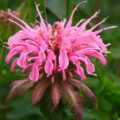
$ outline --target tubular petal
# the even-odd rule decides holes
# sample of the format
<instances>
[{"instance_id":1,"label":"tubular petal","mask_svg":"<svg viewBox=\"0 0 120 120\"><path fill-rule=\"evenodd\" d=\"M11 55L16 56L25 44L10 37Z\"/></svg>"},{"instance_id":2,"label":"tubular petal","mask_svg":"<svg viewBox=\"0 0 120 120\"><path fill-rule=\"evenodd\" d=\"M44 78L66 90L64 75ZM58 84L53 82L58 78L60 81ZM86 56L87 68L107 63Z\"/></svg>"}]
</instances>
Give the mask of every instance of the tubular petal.
<instances>
[{"instance_id":1,"label":"tubular petal","mask_svg":"<svg viewBox=\"0 0 120 120\"><path fill-rule=\"evenodd\" d=\"M30 80L34 81L38 81L39 76L39 72L38 65L34 64L30 73L30 77L29 75Z\"/></svg>"},{"instance_id":2,"label":"tubular petal","mask_svg":"<svg viewBox=\"0 0 120 120\"><path fill-rule=\"evenodd\" d=\"M67 50L60 50L59 61L59 65L61 69L62 70L66 69L68 67L69 61L67 53Z\"/></svg>"}]
</instances>

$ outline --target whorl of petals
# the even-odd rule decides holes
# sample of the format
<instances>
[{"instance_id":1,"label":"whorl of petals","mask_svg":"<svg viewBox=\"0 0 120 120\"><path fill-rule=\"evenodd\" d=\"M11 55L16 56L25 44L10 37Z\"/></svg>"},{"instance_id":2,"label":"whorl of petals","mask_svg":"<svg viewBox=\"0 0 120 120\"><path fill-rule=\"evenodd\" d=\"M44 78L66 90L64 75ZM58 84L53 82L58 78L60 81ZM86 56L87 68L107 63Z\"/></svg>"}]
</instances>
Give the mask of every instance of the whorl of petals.
<instances>
[{"instance_id":1,"label":"whorl of petals","mask_svg":"<svg viewBox=\"0 0 120 120\"><path fill-rule=\"evenodd\" d=\"M81 77L81 79L86 79L85 71L82 65L80 64L85 64L85 67L88 74L93 75L95 71L95 67L91 60L92 56L100 60L100 62L104 65L107 63L104 54L107 53L107 45L104 44L99 34L103 31L114 27L114 26L106 28L103 28L99 30L95 30L96 27L103 23L107 19L104 19L91 28L89 29L86 28L90 21L98 16L99 12L99 11L94 13L89 19L85 20L81 20L74 26L72 26L72 22L73 16L78 7L79 6L76 6L72 13L67 23L65 18L63 21L56 22L52 25L48 23L45 23L38 8L38 6L36 6L38 14L40 18L40 23L34 27L29 26L29 25L11 13L9 15L15 19L11 19L11 22L13 22L22 28L21 29L20 31L19 31L14 35L9 38L8 43L9 50L10 50L6 58L6 63L9 63L12 58L16 55L20 55L16 59L11 66L11 68L12 72L17 64L24 72L28 70L29 70L29 76L30 80L34 81L38 81L40 78L40 74L47 74L48 77L52 75L53 76L58 73L61 73L63 77L63 80L66 80L66 76L69 72L73 72Z\"/></svg>"}]
</instances>

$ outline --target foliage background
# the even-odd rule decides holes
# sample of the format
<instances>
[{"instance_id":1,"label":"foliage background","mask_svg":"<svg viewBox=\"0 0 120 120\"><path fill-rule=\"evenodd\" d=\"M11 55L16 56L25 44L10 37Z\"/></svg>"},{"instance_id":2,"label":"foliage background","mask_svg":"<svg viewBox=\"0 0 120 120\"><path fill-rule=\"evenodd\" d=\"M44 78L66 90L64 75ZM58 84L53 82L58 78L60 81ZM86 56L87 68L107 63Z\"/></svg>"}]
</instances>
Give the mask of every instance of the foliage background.
<instances>
[{"instance_id":1,"label":"foliage background","mask_svg":"<svg viewBox=\"0 0 120 120\"><path fill-rule=\"evenodd\" d=\"M103 67L98 61L95 61L96 67L96 71L97 77L93 77L89 76L87 78L86 83L94 92L97 97L98 106L97 108L93 106L89 98L85 102L84 115L82 120L120 120L120 63L120 41L119 43L120 35L120 0L87 0L87 3L81 5L74 18L74 25L80 18L87 18L91 16L96 10L101 9L101 12L99 17L93 21L92 21L91 25L94 25L98 21L105 17L109 16L109 19L105 23L100 26L101 28L106 26L117 25L119 28L111 30L102 33L102 37L105 43L111 43L111 45L108 49L112 52L107 56L108 62L107 66ZM8 39L8 37L15 33L19 28L15 26L11 26L8 22L0 19L0 120L46 120L48 116L44 116L40 110L39 107L31 108L31 93L28 93L21 97L17 97L8 102L5 100L10 88L10 83L14 80L19 79L23 77L18 69L13 74L9 69L10 66L5 64L4 60L6 55L8 51L5 43ZM36 0L36 2L41 4L40 8L45 19L52 23L57 20L60 20L64 18L69 18L70 14L73 9L75 5L83 0ZM0 0L0 10L6 10L10 8L19 12L20 12L20 18L24 19L27 23L33 23L35 19L39 19L38 18L35 8L35 0ZM70 120L74 119L71 111L69 107L64 105L62 107L62 111L65 115L64 120Z\"/></svg>"}]
</instances>

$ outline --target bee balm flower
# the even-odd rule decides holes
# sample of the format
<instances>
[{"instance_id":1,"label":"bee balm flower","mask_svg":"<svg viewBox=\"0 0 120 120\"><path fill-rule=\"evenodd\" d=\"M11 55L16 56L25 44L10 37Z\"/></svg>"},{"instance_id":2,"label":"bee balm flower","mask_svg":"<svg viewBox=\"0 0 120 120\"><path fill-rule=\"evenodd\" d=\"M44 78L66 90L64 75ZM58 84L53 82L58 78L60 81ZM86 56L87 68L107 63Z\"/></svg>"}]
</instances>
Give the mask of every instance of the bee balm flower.
<instances>
[{"instance_id":1,"label":"bee balm flower","mask_svg":"<svg viewBox=\"0 0 120 120\"><path fill-rule=\"evenodd\" d=\"M80 81L74 79L74 75L78 75L82 80L86 79L85 70L88 75L93 75L95 71L95 67L90 58L97 58L104 66L107 62L104 56L107 52L107 45L103 43L102 37L101 39L100 34L103 31L114 27L103 28L99 30L94 30L107 19L104 19L89 29L87 29L87 25L91 22L90 21L98 16L99 12L95 12L89 19L85 20L81 20L74 26L72 26L72 22L73 16L78 7L78 6L75 7L68 21L65 20L56 22L52 25L48 23L45 23L39 11L37 5L37 11L39 15L40 20L39 24L33 27L30 26L26 23L17 17L12 14L9 15L15 19L11 19L11 21L18 25L22 29L14 35L9 38L8 42L9 52L6 58L7 65L13 57L15 58L11 66L11 71L14 71L16 65L20 67L23 73L27 72L29 77L27 81L33 81L36 85L33 92L33 104L39 101L41 97L49 85L52 84L52 99L55 108L57 106L61 97L62 91L58 88L63 88L62 90L67 92L71 98L73 102L73 107L75 112L77 111L78 114L82 115L81 109L82 109L81 105L78 99L78 95L75 91L71 86L72 85L85 90L89 96L95 98L95 97L91 90ZM80 64L85 64L85 68ZM21 80L17 82L17 86L20 81L21 84ZM23 83L27 83L25 79ZM13 89L17 89L14 86ZM51 84L50 82L51 79ZM31 87L31 82L30 85Z\"/></svg>"}]
</instances>

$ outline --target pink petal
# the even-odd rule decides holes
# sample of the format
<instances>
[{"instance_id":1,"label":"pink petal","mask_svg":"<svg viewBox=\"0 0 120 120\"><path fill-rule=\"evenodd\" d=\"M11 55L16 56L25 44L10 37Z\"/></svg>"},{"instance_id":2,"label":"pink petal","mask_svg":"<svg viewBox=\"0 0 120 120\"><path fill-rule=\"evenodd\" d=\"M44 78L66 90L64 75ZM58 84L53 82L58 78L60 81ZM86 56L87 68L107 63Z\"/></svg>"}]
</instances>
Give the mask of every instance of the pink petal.
<instances>
[{"instance_id":1,"label":"pink petal","mask_svg":"<svg viewBox=\"0 0 120 120\"><path fill-rule=\"evenodd\" d=\"M27 43L26 42L22 42L17 44L16 43L16 48L18 46L22 46L24 49L24 51L33 52L38 52L39 49L35 46Z\"/></svg>"},{"instance_id":2,"label":"pink petal","mask_svg":"<svg viewBox=\"0 0 120 120\"><path fill-rule=\"evenodd\" d=\"M98 23L90 29L92 31L93 30L106 21L107 18L102 19L99 23Z\"/></svg>"},{"instance_id":3,"label":"pink petal","mask_svg":"<svg viewBox=\"0 0 120 120\"><path fill-rule=\"evenodd\" d=\"M83 69L80 65L78 66L77 67L77 72L79 76L80 76L82 80L86 79L86 77Z\"/></svg>"},{"instance_id":4,"label":"pink petal","mask_svg":"<svg viewBox=\"0 0 120 120\"><path fill-rule=\"evenodd\" d=\"M59 61L59 65L62 70L66 69L68 67L69 61L67 53L67 50L60 50Z\"/></svg>"},{"instance_id":5,"label":"pink petal","mask_svg":"<svg viewBox=\"0 0 120 120\"><path fill-rule=\"evenodd\" d=\"M106 30L111 29L117 28L117 26L108 26L110 27L106 27L99 30L95 31L96 36L97 35Z\"/></svg>"},{"instance_id":6,"label":"pink petal","mask_svg":"<svg viewBox=\"0 0 120 120\"><path fill-rule=\"evenodd\" d=\"M101 61L104 66L107 62L103 54L99 52L98 51L91 48L85 48L87 49L83 49L73 53L78 56L80 56L82 54L84 54L88 56L92 56L97 58Z\"/></svg>"},{"instance_id":7,"label":"pink petal","mask_svg":"<svg viewBox=\"0 0 120 120\"><path fill-rule=\"evenodd\" d=\"M35 62L30 73L30 77L29 75L30 80L34 81L38 81L39 77L39 71L38 64L37 66Z\"/></svg>"},{"instance_id":8,"label":"pink petal","mask_svg":"<svg viewBox=\"0 0 120 120\"><path fill-rule=\"evenodd\" d=\"M31 27L26 23L24 21L17 17L13 14L8 14L19 22L23 24L27 29L31 29ZM22 26L22 28L23 28L23 27Z\"/></svg>"},{"instance_id":9,"label":"pink petal","mask_svg":"<svg viewBox=\"0 0 120 120\"><path fill-rule=\"evenodd\" d=\"M46 74L51 75L53 70L53 64L51 60L47 59L45 66L45 70Z\"/></svg>"},{"instance_id":10,"label":"pink petal","mask_svg":"<svg viewBox=\"0 0 120 120\"><path fill-rule=\"evenodd\" d=\"M28 53L22 53L18 59L17 64L22 67L25 67L26 66L26 62L27 56Z\"/></svg>"},{"instance_id":11,"label":"pink petal","mask_svg":"<svg viewBox=\"0 0 120 120\"><path fill-rule=\"evenodd\" d=\"M48 51L48 58L52 60L55 60L56 58L55 54L52 50L48 49L47 53Z\"/></svg>"},{"instance_id":12,"label":"pink petal","mask_svg":"<svg viewBox=\"0 0 120 120\"><path fill-rule=\"evenodd\" d=\"M21 42L22 40L23 42L23 38L24 39L26 35L25 31L21 30L14 35L9 38L7 44L8 44L10 48L14 47L16 44Z\"/></svg>"},{"instance_id":13,"label":"pink petal","mask_svg":"<svg viewBox=\"0 0 120 120\"><path fill-rule=\"evenodd\" d=\"M94 65L87 56L83 55L78 55L80 56L73 56L70 58L74 59L79 60L85 63L87 72L89 74L94 74L92 73L96 70L95 69Z\"/></svg>"},{"instance_id":14,"label":"pink petal","mask_svg":"<svg viewBox=\"0 0 120 120\"><path fill-rule=\"evenodd\" d=\"M19 59L15 59L11 65L10 71L11 70L13 72L17 64L17 60Z\"/></svg>"},{"instance_id":15,"label":"pink petal","mask_svg":"<svg viewBox=\"0 0 120 120\"><path fill-rule=\"evenodd\" d=\"M79 6L80 5L76 5L76 6L73 10L70 17L66 26L66 28L70 27L72 24L72 22L75 11L77 11L77 10Z\"/></svg>"},{"instance_id":16,"label":"pink petal","mask_svg":"<svg viewBox=\"0 0 120 120\"><path fill-rule=\"evenodd\" d=\"M79 60L73 57L70 58L70 59L74 65L75 65L77 69L76 73L82 78L80 79L84 79L82 80L86 79L85 74L83 69L80 65L80 64Z\"/></svg>"},{"instance_id":17,"label":"pink petal","mask_svg":"<svg viewBox=\"0 0 120 120\"><path fill-rule=\"evenodd\" d=\"M80 26L80 32L83 32L86 28L87 24L94 18L98 16L97 15L99 14L99 10L98 12L96 12L88 19Z\"/></svg>"},{"instance_id":18,"label":"pink petal","mask_svg":"<svg viewBox=\"0 0 120 120\"><path fill-rule=\"evenodd\" d=\"M70 17L66 26L66 28L71 27L72 23L73 17L79 6L85 2L87 1L82 1L84 2L81 2L77 5L75 7L72 12Z\"/></svg>"},{"instance_id":19,"label":"pink petal","mask_svg":"<svg viewBox=\"0 0 120 120\"><path fill-rule=\"evenodd\" d=\"M22 69L22 73L24 73L30 68L33 66L33 63L27 65Z\"/></svg>"},{"instance_id":20,"label":"pink petal","mask_svg":"<svg viewBox=\"0 0 120 120\"><path fill-rule=\"evenodd\" d=\"M103 54L94 50L90 50L92 51L89 51L86 53L87 55L95 57L99 59L103 65L107 64L106 57L105 59L104 55L101 55Z\"/></svg>"},{"instance_id":21,"label":"pink petal","mask_svg":"<svg viewBox=\"0 0 120 120\"><path fill-rule=\"evenodd\" d=\"M42 27L43 25L44 30L46 30L46 26L44 21L42 17L38 7L40 6L38 5L36 5L36 9L40 18L41 22Z\"/></svg>"},{"instance_id":22,"label":"pink petal","mask_svg":"<svg viewBox=\"0 0 120 120\"><path fill-rule=\"evenodd\" d=\"M102 52L105 53L107 52L107 48L105 44L103 43L102 39L98 37L97 39L96 37L96 41Z\"/></svg>"},{"instance_id":23,"label":"pink petal","mask_svg":"<svg viewBox=\"0 0 120 120\"><path fill-rule=\"evenodd\" d=\"M40 61L44 61L46 58L45 52L42 50L39 52L39 55Z\"/></svg>"},{"instance_id":24,"label":"pink petal","mask_svg":"<svg viewBox=\"0 0 120 120\"><path fill-rule=\"evenodd\" d=\"M84 56L83 58L81 57L80 56L80 60L84 62L86 66L87 72L89 74L93 74L95 70L94 64L92 63L88 57Z\"/></svg>"},{"instance_id":25,"label":"pink petal","mask_svg":"<svg viewBox=\"0 0 120 120\"><path fill-rule=\"evenodd\" d=\"M8 64L13 56L19 53L23 50L23 47L22 46L18 46L16 47L12 49L11 49L6 58L6 63Z\"/></svg>"},{"instance_id":26,"label":"pink petal","mask_svg":"<svg viewBox=\"0 0 120 120\"><path fill-rule=\"evenodd\" d=\"M38 48L39 48L39 43L38 45L36 41L29 40L24 41L28 44L35 46Z\"/></svg>"}]
</instances>

